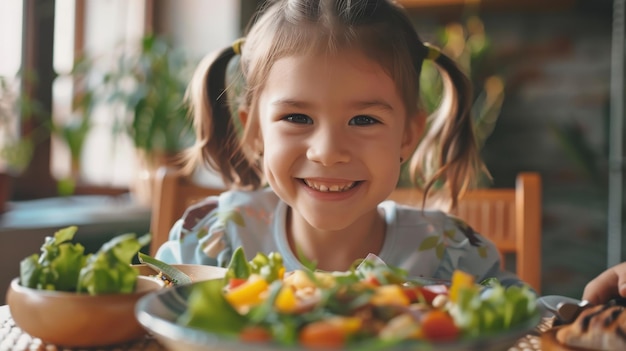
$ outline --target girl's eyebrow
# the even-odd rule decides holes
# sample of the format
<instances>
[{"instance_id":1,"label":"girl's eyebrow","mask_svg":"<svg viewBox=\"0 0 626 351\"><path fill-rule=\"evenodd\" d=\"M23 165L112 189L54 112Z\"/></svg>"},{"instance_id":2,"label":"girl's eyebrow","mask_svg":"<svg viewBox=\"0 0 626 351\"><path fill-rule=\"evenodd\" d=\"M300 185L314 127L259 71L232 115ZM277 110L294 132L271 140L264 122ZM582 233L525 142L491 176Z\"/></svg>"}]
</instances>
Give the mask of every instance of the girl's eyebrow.
<instances>
[{"instance_id":1,"label":"girl's eyebrow","mask_svg":"<svg viewBox=\"0 0 626 351\"><path fill-rule=\"evenodd\" d=\"M385 110L393 111L394 109L390 104L382 100L372 100L370 101L358 101L353 104L354 107L359 109L374 108Z\"/></svg>"},{"instance_id":2,"label":"girl's eyebrow","mask_svg":"<svg viewBox=\"0 0 626 351\"><path fill-rule=\"evenodd\" d=\"M356 109L360 109L375 108L383 110L393 111L394 109L390 104L382 100L367 100L363 101L356 101L350 104L350 106ZM293 107L303 108L312 106L312 104L304 101L293 99L279 99L272 102L271 104L277 106L281 106L283 105Z\"/></svg>"},{"instance_id":3,"label":"girl's eyebrow","mask_svg":"<svg viewBox=\"0 0 626 351\"><path fill-rule=\"evenodd\" d=\"M312 104L305 102L306 101L297 100L289 98L282 98L271 102L272 105L277 106L285 106L302 108L311 106Z\"/></svg>"}]
</instances>

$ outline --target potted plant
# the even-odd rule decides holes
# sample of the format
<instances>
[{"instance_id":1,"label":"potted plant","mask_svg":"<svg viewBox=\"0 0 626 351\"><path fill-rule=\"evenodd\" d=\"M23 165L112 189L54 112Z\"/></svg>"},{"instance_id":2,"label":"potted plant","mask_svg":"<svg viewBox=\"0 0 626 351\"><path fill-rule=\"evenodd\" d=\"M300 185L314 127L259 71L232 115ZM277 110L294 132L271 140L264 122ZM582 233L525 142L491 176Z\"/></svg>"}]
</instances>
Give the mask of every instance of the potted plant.
<instances>
[{"instance_id":1,"label":"potted plant","mask_svg":"<svg viewBox=\"0 0 626 351\"><path fill-rule=\"evenodd\" d=\"M42 110L40 104L25 97L19 95L19 76L11 78L0 76L0 214L7 210L6 203L10 199L12 178L25 170L32 158L34 147L34 143L37 139L38 135L38 130L32 130L27 133L21 130L21 124L20 116L31 116L39 114Z\"/></svg>"},{"instance_id":2,"label":"potted plant","mask_svg":"<svg viewBox=\"0 0 626 351\"><path fill-rule=\"evenodd\" d=\"M170 162L177 153L192 143L194 136L187 109L183 103L184 94L194 66L186 57L183 52L174 48L164 39L149 34L142 39L136 51L120 55L114 70L104 74L104 85L109 102L120 103L116 115L115 132L128 135L135 146L141 167L133 190L139 203L149 205L154 171L161 165Z\"/></svg>"},{"instance_id":3,"label":"potted plant","mask_svg":"<svg viewBox=\"0 0 626 351\"><path fill-rule=\"evenodd\" d=\"M71 116L62 122L57 121L53 121L51 125L51 131L53 136L57 138L66 146L70 156L70 172L68 176L63 179L58 179L58 191L60 195L70 195L74 193L77 185L81 180L81 158L85 143L93 124L91 117L96 102L94 90L89 88L88 81L90 72L94 63L89 59L85 57L79 57L74 63L71 73L74 83L74 93L72 97L71 112Z\"/></svg>"}]
</instances>

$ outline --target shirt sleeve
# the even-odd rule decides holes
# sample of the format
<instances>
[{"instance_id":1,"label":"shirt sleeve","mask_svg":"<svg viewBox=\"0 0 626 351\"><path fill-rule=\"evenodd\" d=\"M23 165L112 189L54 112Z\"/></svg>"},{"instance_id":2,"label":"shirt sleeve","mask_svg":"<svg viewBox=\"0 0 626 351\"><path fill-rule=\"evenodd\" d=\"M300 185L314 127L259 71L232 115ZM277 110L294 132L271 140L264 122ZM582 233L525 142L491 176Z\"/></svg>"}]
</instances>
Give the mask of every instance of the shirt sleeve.
<instances>
[{"instance_id":1,"label":"shirt sleeve","mask_svg":"<svg viewBox=\"0 0 626 351\"><path fill-rule=\"evenodd\" d=\"M187 209L182 217L172 227L169 234L169 240L158 249L155 258L171 264L199 264L219 266L224 266L228 262L232 250L225 234L224 227L219 220L218 211L219 197L213 196L191 206Z\"/></svg>"}]
</instances>

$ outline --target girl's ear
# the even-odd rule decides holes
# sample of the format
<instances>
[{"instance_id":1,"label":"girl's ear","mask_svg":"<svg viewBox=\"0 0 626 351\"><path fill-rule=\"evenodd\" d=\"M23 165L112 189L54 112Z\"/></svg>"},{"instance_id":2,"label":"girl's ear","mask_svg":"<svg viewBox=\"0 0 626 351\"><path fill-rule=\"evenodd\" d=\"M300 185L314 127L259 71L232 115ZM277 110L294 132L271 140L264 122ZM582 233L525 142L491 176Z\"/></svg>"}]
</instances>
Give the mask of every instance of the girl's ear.
<instances>
[{"instance_id":1,"label":"girl's ear","mask_svg":"<svg viewBox=\"0 0 626 351\"><path fill-rule=\"evenodd\" d=\"M238 111L239 117L239 121L240 121L242 126L245 127L248 121L248 110L246 109L239 108Z\"/></svg>"},{"instance_id":2,"label":"girl's ear","mask_svg":"<svg viewBox=\"0 0 626 351\"><path fill-rule=\"evenodd\" d=\"M417 146L422 138L425 128L426 116L423 112L419 112L414 115L408 117L405 128L402 140L401 149L401 154L404 160L409 159L417 147Z\"/></svg>"},{"instance_id":3,"label":"girl's ear","mask_svg":"<svg viewBox=\"0 0 626 351\"><path fill-rule=\"evenodd\" d=\"M239 119L241 126L244 131L244 142L248 144L256 154L261 154L263 149L263 141L262 137L258 123L258 119L249 120L250 114L248 109L239 108L238 111Z\"/></svg>"}]
</instances>

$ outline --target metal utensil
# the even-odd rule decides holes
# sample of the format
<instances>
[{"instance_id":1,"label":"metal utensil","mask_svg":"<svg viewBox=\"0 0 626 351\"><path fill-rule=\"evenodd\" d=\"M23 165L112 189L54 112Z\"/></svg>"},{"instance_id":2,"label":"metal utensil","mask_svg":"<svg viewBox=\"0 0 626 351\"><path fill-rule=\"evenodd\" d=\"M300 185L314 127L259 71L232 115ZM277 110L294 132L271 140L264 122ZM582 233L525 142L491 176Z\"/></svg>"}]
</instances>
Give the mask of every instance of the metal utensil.
<instances>
[{"instance_id":1,"label":"metal utensil","mask_svg":"<svg viewBox=\"0 0 626 351\"><path fill-rule=\"evenodd\" d=\"M557 295L540 296L538 299L539 304L546 310L552 313L556 318L555 324L565 324L570 323L575 320L582 311L587 308L592 306L588 301L575 299L570 297Z\"/></svg>"},{"instance_id":2,"label":"metal utensil","mask_svg":"<svg viewBox=\"0 0 626 351\"><path fill-rule=\"evenodd\" d=\"M573 322L583 310L591 306L589 302L585 300L578 303L562 302L557 305L557 311L556 316L561 322L565 324Z\"/></svg>"}]
</instances>

